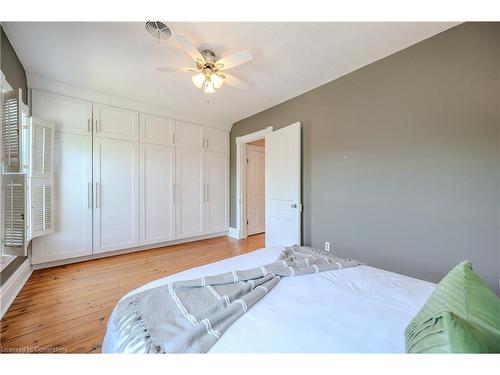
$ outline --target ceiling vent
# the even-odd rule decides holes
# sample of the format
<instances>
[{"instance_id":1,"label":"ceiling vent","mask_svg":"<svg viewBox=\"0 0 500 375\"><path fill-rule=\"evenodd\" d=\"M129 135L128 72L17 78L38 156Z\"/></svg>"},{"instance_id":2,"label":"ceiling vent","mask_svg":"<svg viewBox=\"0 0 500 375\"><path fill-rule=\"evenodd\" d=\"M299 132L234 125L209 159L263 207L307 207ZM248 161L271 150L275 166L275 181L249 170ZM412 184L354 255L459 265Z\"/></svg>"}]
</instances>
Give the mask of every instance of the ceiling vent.
<instances>
[{"instance_id":1,"label":"ceiling vent","mask_svg":"<svg viewBox=\"0 0 500 375\"><path fill-rule=\"evenodd\" d=\"M170 39L173 33L173 31L168 25L163 22L159 21L149 21L145 23L145 28L148 33L152 36L159 42Z\"/></svg>"}]
</instances>

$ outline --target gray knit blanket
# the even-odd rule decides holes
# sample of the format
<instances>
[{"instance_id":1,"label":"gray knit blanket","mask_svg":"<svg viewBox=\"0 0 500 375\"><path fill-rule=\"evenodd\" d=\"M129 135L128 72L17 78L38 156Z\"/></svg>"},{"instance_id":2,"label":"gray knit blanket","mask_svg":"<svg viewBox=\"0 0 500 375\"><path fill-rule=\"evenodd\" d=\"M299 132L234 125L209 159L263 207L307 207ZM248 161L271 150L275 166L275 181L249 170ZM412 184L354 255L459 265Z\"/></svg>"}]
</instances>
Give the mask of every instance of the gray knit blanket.
<instances>
[{"instance_id":1,"label":"gray knit blanket","mask_svg":"<svg viewBox=\"0 0 500 375\"><path fill-rule=\"evenodd\" d=\"M279 281L281 277L290 277L357 266L361 263L351 259L338 258L329 253L308 247L293 246L285 248L275 262L247 270L229 272L186 281L177 281L123 298L115 308L114 321L117 332L119 350L123 353L205 353L214 345L227 328L270 291Z\"/></svg>"}]
</instances>

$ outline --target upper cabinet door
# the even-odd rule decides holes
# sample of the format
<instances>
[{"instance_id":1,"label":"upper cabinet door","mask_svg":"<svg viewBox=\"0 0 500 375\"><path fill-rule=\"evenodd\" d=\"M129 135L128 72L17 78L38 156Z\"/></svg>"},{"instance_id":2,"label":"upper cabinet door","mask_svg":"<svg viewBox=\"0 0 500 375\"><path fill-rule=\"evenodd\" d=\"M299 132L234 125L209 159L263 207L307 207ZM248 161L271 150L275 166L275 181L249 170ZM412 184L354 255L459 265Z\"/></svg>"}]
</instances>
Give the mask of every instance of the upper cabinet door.
<instances>
[{"instance_id":1,"label":"upper cabinet door","mask_svg":"<svg viewBox=\"0 0 500 375\"><path fill-rule=\"evenodd\" d=\"M133 141L138 141L138 127L139 120L138 112L102 104L98 103L94 103L93 108L94 136L99 137Z\"/></svg>"},{"instance_id":2,"label":"upper cabinet door","mask_svg":"<svg viewBox=\"0 0 500 375\"><path fill-rule=\"evenodd\" d=\"M173 136L175 128L175 120L163 117L148 114L140 113L140 142L145 143L163 145L173 145Z\"/></svg>"},{"instance_id":3,"label":"upper cabinet door","mask_svg":"<svg viewBox=\"0 0 500 375\"><path fill-rule=\"evenodd\" d=\"M226 152L228 149L228 144L229 140L227 132L223 130L212 128L206 127L206 135L205 146L209 151Z\"/></svg>"},{"instance_id":4,"label":"upper cabinet door","mask_svg":"<svg viewBox=\"0 0 500 375\"><path fill-rule=\"evenodd\" d=\"M92 103L88 101L77 99L41 91L33 89L32 92L32 112L33 116L55 123L55 130L61 132L75 134L92 135Z\"/></svg>"},{"instance_id":5,"label":"upper cabinet door","mask_svg":"<svg viewBox=\"0 0 500 375\"><path fill-rule=\"evenodd\" d=\"M202 126L185 122L176 121L175 134L175 145L177 146L191 148L197 148L199 149L203 148L205 132L205 128Z\"/></svg>"}]
</instances>

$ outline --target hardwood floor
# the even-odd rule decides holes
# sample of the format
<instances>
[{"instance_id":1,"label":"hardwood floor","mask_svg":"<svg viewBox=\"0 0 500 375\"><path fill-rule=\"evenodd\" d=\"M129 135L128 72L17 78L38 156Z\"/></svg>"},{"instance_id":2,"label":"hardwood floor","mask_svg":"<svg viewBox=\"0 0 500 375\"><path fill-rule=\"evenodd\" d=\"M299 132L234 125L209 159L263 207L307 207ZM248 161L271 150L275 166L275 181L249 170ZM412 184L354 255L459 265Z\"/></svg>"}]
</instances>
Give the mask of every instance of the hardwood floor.
<instances>
[{"instance_id":1,"label":"hardwood floor","mask_svg":"<svg viewBox=\"0 0 500 375\"><path fill-rule=\"evenodd\" d=\"M237 240L226 237L221 237L100 259L35 271L21 291L1 321L0 346L2 352L63 352L96 353L100 352L108 318L117 301L129 291L153 280L191 268L248 252L264 247L264 234L249 236L246 240Z\"/></svg>"}]
</instances>

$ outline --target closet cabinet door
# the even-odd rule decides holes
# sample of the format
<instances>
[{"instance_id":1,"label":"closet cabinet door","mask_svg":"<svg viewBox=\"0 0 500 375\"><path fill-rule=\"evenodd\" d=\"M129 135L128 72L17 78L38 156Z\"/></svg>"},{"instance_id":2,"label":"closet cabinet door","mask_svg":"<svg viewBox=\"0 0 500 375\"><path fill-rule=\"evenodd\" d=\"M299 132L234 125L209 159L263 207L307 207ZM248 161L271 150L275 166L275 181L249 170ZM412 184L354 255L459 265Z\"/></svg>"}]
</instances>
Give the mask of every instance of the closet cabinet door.
<instances>
[{"instance_id":1,"label":"closet cabinet door","mask_svg":"<svg viewBox=\"0 0 500 375\"><path fill-rule=\"evenodd\" d=\"M175 132L175 145L177 146L191 148L203 148L204 139L205 135L205 128L202 126L185 122L176 121Z\"/></svg>"},{"instance_id":2,"label":"closet cabinet door","mask_svg":"<svg viewBox=\"0 0 500 375\"><path fill-rule=\"evenodd\" d=\"M94 210L93 253L99 253L139 246L139 189L138 162L138 143L126 141L94 138L94 150L93 154L94 162Z\"/></svg>"},{"instance_id":3,"label":"closet cabinet door","mask_svg":"<svg viewBox=\"0 0 500 375\"><path fill-rule=\"evenodd\" d=\"M60 133L56 132L55 136L54 181L54 203L55 217L53 234L33 239L32 248L32 263L35 264L83 256L92 254L92 138L87 136Z\"/></svg>"},{"instance_id":4,"label":"closet cabinet door","mask_svg":"<svg viewBox=\"0 0 500 375\"><path fill-rule=\"evenodd\" d=\"M140 114L140 143L146 143L164 145L173 145L175 126L175 120L170 119L163 117L141 113Z\"/></svg>"},{"instance_id":5,"label":"closet cabinet door","mask_svg":"<svg viewBox=\"0 0 500 375\"><path fill-rule=\"evenodd\" d=\"M140 241L142 245L164 242L175 239L175 220L173 198L173 188L175 165L175 154L174 147L149 144L142 144L140 147L140 192L141 196L140 205L141 214L140 221L141 225L140 236Z\"/></svg>"},{"instance_id":6,"label":"closet cabinet door","mask_svg":"<svg viewBox=\"0 0 500 375\"><path fill-rule=\"evenodd\" d=\"M32 112L33 116L54 123L56 131L73 134L92 135L92 102L68 97L37 90L32 91Z\"/></svg>"},{"instance_id":7,"label":"closet cabinet door","mask_svg":"<svg viewBox=\"0 0 500 375\"><path fill-rule=\"evenodd\" d=\"M205 188L206 224L206 232L209 233L219 232L228 230L228 192L227 175L228 171L227 166L227 154L225 153L207 151L205 155Z\"/></svg>"},{"instance_id":8,"label":"closet cabinet door","mask_svg":"<svg viewBox=\"0 0 500 375\"><path fill-rule=\"evenodd\" d=\"M175 187L176 199L177 227L177 238L185 238L200 235L204 233L204 212L203 185L204 151L201 149L193 149L176 147L176 183Z\"/></svg>"},{"instance_id":9,"label":"closet cabinet door","mask_svg":"<svg viewBox=\"0 0 500 375\"><path fill-rule=\"evenodd\" d=\"M219 129L212 128L206 127L206 142L205 146L208 151L227 152L228 148L228 144L229 140L227 132Z\"/></svg>"},{"instance_id":10,"label":"closet cabinet door","mask_svg":"<svg viewBox=\"0 0 500 375\"><path fill-rule=\"evenodd\" d=\"M99 137L133 141L138 141L138 116L138 112L97 103L93 103L94 136Z\"/></svg>"}]
</instances>

